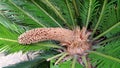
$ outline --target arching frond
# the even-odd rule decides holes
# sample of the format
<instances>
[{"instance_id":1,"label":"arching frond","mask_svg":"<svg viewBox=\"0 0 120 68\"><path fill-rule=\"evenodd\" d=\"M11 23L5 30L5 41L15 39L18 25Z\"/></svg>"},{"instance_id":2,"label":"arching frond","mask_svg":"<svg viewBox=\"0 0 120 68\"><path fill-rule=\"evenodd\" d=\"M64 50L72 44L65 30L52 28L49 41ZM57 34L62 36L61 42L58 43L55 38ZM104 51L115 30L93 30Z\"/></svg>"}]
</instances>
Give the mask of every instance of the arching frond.
<instances>
[{"instance_id":1,"label":"arching frond","mask_svg":"<svg viewBox=\"0 0 120 68\"><path fill-rule=\"evenodd\" d=\"M96 0L85 0L84 2L84 0L80 2L81 6L80 4L80 14L82 21L83 24L84 22L84 25L82 25L88 27L89 22L93 21L92 20L93 15L95 14L97 10L95 9L99 6L99 2Z\"/></svg>"},{"instance_id":2,"label":"arching frond","mask_svg":"<svg viewBox=\"0 0 120 68\"><path fill-rule=\"evenodd\" d=\"M22 50L24 52L32 50L34 51L35 50L43 50L53 47L53 48L56 47L54 48L58 47L58 46L51 44L53 43L47 42L34 44L28 45L23 45L19 44L17 40L19 35L18 33L17 35L17 33L10 30L6 28L2 25L0 23L0 30L1 28L0 33L0 51L8 51L9 53L21 51Z\"/></svg>"},{"instance_id":3,"label":"arching frond","mask_svg":"<svg viewBox=\"0 0 120 68\"><path fill-rule=\"evenodd\" d=\"M114 25L118 22L120 21L118 19L120 18L118 18L116 13L118 13L115 11L119 9L114 7L116 6L114 3L118 2L116 0L112 1L113 0L110 1L104 0L104 2L103 6L101 10L101 12L97 21L96 20L97 23L93 23L93 26L95 24L95 29L94 27L93 34L97 31L97 30L101 32L99 33L106 31L106 30ZM107 34L104 36L109 37L110 37L117 34L118 32L119 34L120 29L119 31L120 26L119 24L119 26L112 30ZM118 7L119 4L117 4L117 7Z\"/></svg>"},{"instance_id":4,"label":"arching frond","mask_svg":"<svg viewBox=\"0 0 120 68\"><path fill-rule=\"evenodd\" d=\"M99 67L109 68L113 68L120 67L120 56L119 58L120 54L120 39L116 40L115 40L106 44L105 45L106 46L101 46L103 47L99 48L95 51L91 51L91 54L88 56L91 58L91 62L92 62L94 67L101 68ZM105 44L101 44L103 45Z\"/></svg>"}]
</instances>

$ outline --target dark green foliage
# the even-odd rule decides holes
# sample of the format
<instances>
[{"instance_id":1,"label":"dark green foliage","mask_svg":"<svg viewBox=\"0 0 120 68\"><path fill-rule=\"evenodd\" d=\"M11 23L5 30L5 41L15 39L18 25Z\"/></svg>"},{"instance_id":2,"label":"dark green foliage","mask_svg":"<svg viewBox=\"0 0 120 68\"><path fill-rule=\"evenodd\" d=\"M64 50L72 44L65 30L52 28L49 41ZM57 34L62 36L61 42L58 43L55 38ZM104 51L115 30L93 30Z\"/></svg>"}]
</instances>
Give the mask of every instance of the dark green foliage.
<instances>
[{"instance_id":1,"label":"dark green foliage","mask_svg":"<svg viewBox=\"0 0 120 68\"><path fill-rule=\"evenodd\" d=\"M115 40L108 43L104 44L106 46L100 45L102 46L95 51L97 52L90 52L92 53L88 56L91 58L91 62L92 62L94 67L98 66L96 67L101 68L101 67L108 68L119 68L120 66L120 39L116 40Z\"/></svg>"}]
</instances>

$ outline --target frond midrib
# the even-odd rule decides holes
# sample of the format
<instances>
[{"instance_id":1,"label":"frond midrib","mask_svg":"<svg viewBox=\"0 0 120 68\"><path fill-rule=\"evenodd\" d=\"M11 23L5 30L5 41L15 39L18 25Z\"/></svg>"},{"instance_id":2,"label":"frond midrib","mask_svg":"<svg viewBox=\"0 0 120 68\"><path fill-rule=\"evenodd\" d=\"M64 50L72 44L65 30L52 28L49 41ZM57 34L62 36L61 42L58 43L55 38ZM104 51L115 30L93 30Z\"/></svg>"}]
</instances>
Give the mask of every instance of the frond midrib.
<instances>
[{"instance_id":1,"label":"frond midrib","mask_svg":"<svg viewBox=\"0 0 120 68\"><path fill-rule=\"evenodd\" d=\"M19 41L16 40L5 38L0 37L1 42L2 41L5 41L14 42L14 43Z\"/></svg>"},{"instance_id":2,"label":"frond midrib","mask_svg":"<svg viewBox=\"0 0 120 68\"><path fill-rule=\"evenodd\" d=\"M90 51L90 53L97 55L110 60L113 61L120 63L120 59L117 58L112 56L108 55L95 51Z\"/></svg>"},{"instance_id":3,"label":"frond midrib","mask_svg":"<svg viewBox=\"0 0 120 68\"><path fill-rule=\"evenodd\" d=\"M18 9L23 12L23 13L29 17L34 21L43 27L47 27L44 25L39 21L32 16L28 13L24 11L24 10L19 7L14 3L10 0L8 1Z\"/></svg>"}]
</instances>

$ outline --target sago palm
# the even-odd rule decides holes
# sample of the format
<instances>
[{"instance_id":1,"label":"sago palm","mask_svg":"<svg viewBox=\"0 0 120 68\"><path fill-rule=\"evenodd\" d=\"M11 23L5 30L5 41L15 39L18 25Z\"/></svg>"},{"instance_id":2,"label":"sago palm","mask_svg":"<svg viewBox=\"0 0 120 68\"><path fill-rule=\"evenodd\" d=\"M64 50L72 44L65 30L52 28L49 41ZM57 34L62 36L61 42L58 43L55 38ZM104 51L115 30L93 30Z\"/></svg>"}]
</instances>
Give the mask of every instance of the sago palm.
<instances>
[{"instance_id":1,"label":"sago palm","mask_svg":"<svg viewBox=\"0 0 120 68\"><path fill-rule=\"evenodd\" d=\"M40 52L39 56L34 59L34 60L22 62L14 65L6 67L7 68L18 68L19 65L20 67L21 68L42 68L40 67L47 68L50 64L50 68L119 68L120 66L120 0L0 0L0 52L4 51L8 53L8 54L20 51L26 52L33 51L40 51ZM48 62L46 61L50 61L50 63Z\"/></svg>"}]
</instances>

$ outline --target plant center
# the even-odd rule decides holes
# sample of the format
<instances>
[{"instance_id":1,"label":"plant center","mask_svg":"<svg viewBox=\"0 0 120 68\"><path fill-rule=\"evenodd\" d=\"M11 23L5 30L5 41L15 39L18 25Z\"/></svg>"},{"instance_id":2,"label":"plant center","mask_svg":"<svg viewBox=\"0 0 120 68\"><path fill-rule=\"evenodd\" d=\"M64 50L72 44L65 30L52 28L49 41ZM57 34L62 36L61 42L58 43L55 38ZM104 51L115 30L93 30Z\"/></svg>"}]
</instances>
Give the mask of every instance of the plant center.
<instances>
[{"instance_id":1,"label":"plant center","mask_svg":"<svg viewBox=\"0 0 120 68\"><path fill-rule=\"evenodd\" d=\"M71 55L77 55L75 54L80 55L85 55L85 52L90 49L91 43L90 45L89 39L88 39L91 33L89 31L88 32L84 26L80 31L80 29L78 26L77 28L73 30L73 33L71 41L67 42L66 48L67 47L66 51Z\"/></svg>"}]
</instances>

